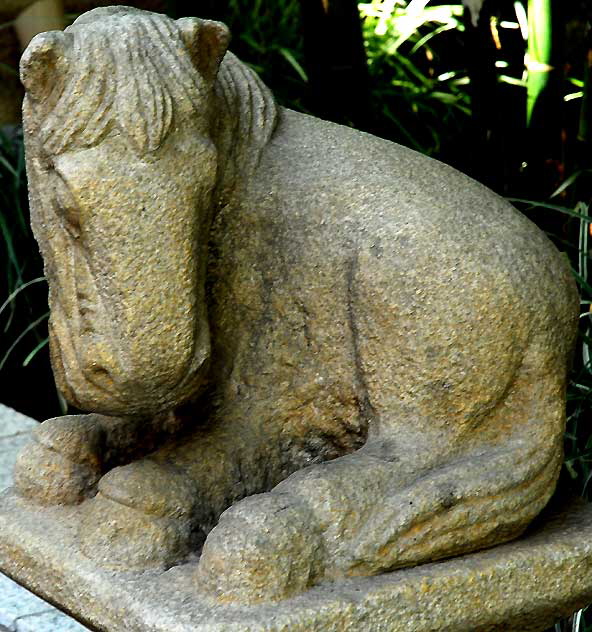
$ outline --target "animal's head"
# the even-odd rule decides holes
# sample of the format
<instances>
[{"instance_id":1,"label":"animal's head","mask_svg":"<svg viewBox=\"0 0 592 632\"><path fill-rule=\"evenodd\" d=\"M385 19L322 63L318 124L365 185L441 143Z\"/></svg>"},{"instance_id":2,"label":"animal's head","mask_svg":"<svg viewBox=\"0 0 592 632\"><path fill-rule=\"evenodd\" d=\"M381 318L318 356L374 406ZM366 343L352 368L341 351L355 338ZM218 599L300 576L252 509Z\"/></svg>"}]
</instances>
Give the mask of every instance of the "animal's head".
<instances>
[{"instance_id":1,"label":"animal's head","mask_svg":"<svg viewBox=\"0 0 592 632\"><path fill-rule=\"evenodd\" d=\"M190 18L175 20L125 7L91 10L63 32L47 32L34 38L21 59L21 78L26 90L24 115L32 224L44 258L50 289L50 346L56 381L68 400L79 407L108 414L148 414L171 408L191 398L201 383L210 347L204 292L205 261L217 164L216 152L210 134L212 87L228 42L228 31L223 24Z\"/></svg>"}]
</instances>

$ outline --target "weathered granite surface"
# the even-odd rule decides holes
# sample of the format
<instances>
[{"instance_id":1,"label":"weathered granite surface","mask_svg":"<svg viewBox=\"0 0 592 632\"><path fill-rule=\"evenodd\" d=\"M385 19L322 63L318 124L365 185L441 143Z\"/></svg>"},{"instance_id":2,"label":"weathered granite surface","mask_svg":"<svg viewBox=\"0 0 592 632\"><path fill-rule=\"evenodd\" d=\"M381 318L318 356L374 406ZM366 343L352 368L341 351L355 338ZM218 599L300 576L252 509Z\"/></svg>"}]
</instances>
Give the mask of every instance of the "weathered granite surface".
<instances>
[{"instance_id":1,"label":"weathered granite surface","mask_svg":"<svg viewBox=\"0 0 592 632\"><path fill-rule=\"evenodd\" d=\"M497 195L449 167L392 143L278 107L256 75L226 50L230 34L223 24L191 18L177 20L122 7L90 11L65 31L36 36L21 59L21 76L25 87L24 124L33 230L40 244L50 288L50 347L56 379L67 400L90 414L49 419L34 432L31 445L20 451L14 484L22 499L5 498L3 507L18 513L20 529L32 535L45 515L70 548L60 558L47 541L31 535L20 544L3 532L7 568L41 565L59 591L75 559L81 581L57 596L61 603L73 591L88 609L93 601L111 609L106 624L114 626L133 601L122 603L125 577L151 598L162 593L150 577L185 578L196 602L228 606L282 601L324 586L463 554L518 538L552 496L562 461L566 376L577 326L578 298L567 262L541 231ZM378 599L372 625L392 625L394 614ZM156 620L163 622L171 612L162 601ZM188 618L180 614L170 625L182 626Z\"/></svg>"},{"instance_id":2,"label":"weathered granite surface","mask_svg":"<svg viewBox=\"0 0 592 632\"><path fill-rule=\"evenodd\" d=\"M78 513L74 507L37 507L11 494L0 497L0 556L5 571L37 593L72 612L90 627L111 632L414 632L540 632L559 619L592 602L592 506L575 502L551 517L547 516L522 538L490 550L368 578L354 578L326 582L296 597L278 603L249 606L216 603L194 590L192 563L181 564L166 571L116 572L101 569L79 551L76 533Z\"/></svg>"}]
</instances>

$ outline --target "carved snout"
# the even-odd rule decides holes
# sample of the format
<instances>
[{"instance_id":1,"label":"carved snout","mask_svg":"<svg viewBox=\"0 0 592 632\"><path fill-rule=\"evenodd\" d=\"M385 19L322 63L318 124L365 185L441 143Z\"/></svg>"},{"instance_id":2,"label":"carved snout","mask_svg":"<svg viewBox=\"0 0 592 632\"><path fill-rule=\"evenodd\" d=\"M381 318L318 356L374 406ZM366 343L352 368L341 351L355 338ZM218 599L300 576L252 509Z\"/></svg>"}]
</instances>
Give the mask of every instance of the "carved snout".
<instances>
[{"instance_id":1,"label":"carved snout","mask_svg":"<svg viewBox=\"0 0 592 632\"><path fill-rule=\"evenodd\" d=\"M172 319L166 308L155 314L146 315L145 320L132 323L119 332L118 339L107 341L97 340L82 351L82 373L87 383L94 386L100 400L93 405L92 410L114 414L152 414L173 408L187 401L198 389L201 379L201 371L210 351L207 322L199 322L195 314L187 314L182 319Z\"/></svg>"},{"instance_id":2,"label":"carved snout","mask_svg":"<svg viewBox=\"0 0 592 632\"><path fill-rule=\"evenodd\" d=\"M70 402L83 410L112 415L150 415L176 407L191 398L199 387L210 350L209 331L201 286L193 257L180 263L172 252L165 257L158 248L153 252L144 245L144 259L154 256L155 261L149 268L150 272L140 276L131 246L122 261L111 266L108 276L104 277L92 271L95 267L74 257L73 281L63 283L57 290L75 286L74 300L66 296L60 302L59 291L52 293L51 345L54 370L60 388Z\"/></svg>"},{"instance_id":3,"label":"carved snout","mask_svg":"<svg viewBox=\"0 0 592 632\"><path fill-rule=\"evenodd\" d=\"M69 401L81 409L111 415L152 415L162 411L171 409L185 402L198 390L210 349L206 322L202 324L202 332L196 332L190 344L185 343L183 336L176 336L174 332L149 330L138 332L134 340L111 340L95 332L87 333L71 343L52 331L51 342L54 371L58 385ZM161 341L163 349L160 354L150 355L146 348L154 345L145 344L149 336Z\"/></svg>"}]
</instances>

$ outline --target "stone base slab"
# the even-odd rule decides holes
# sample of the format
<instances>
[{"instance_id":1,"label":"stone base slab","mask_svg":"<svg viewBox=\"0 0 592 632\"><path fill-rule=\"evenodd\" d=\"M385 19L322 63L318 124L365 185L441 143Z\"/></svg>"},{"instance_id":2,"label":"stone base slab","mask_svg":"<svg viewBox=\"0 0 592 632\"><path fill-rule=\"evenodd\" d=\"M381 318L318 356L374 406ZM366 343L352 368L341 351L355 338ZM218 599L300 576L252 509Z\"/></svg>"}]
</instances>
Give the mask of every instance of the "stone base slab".
<instances>
[{"instance_id":1,"label":"stone base slab","mask_svg":"<svg viewBox=\"0 0 592 632\"><path fill-rule=\"evenodd\" d=\"M493 549L369 578L356 578L319 585L307 593L282 602L248 607L214 603L198 593L191 580L195 559L163 572L119 573L101 570L79 552L76 542L78 508L41 508L25 502L9 490L0 495L0 570L96 630L111 632L347 632L433 632L540 631L592 601L592 506L574 500L561 508L547 511L522 539Z\"/></svg>"}]
</instances>

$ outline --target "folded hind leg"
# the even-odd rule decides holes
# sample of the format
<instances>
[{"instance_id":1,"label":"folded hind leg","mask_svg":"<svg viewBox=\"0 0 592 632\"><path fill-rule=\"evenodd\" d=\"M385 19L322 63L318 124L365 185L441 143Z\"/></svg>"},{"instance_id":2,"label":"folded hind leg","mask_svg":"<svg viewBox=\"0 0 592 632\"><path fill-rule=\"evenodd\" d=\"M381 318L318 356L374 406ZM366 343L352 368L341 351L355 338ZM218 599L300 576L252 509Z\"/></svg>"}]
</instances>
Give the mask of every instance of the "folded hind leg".
<instances>
[{"instance_id":1,"label":"folded hind leg","mask_svg":"<svg viewBox=\"0 0 592 632\"><path fill-rule=\"evenodd\" d=\"M535 387L528 371L509 385L507 398L485 418L473 435L460 441L453 430L440 429L434 437L418 420L416 431L405 434L405 428L384 425L358 452L296 472L268 493L249 497L228 509L207 538L197 572L198 585L205 591L221 599L247 602L282 599L305 589L323 578L371 574L474 550L517 537L547 502L554 489L562 460L563 396L563 376L540 375Z\"/></svg>"},{"instance_id":2,"label":"folded hind leg","mask_svg":"<svg viewBox=\"0 0 592 632\"><path fill-rule=\"evenodd\" d=\"M561 436L542 447L537 439L539 420L533 420L531 427L513 436L503 447L487 447L460 455L436 468L422 474L410 484L382 497L383 504L378 510L370 511L350 549L340 551L340 562L327 572L331 575L366 575L468 552L503 542L518 536L545 505L553 492L562 462Z\"/></svg>"}]
</instances>

